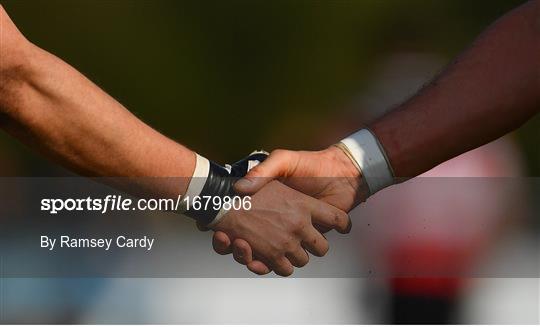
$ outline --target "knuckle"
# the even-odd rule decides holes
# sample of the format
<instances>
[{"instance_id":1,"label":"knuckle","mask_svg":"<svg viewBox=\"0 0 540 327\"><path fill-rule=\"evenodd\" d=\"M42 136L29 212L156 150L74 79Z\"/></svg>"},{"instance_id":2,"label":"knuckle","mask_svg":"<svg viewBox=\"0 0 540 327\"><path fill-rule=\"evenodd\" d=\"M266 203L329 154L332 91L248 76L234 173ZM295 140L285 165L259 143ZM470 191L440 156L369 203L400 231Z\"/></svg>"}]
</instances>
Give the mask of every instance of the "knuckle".
<instances>
[{"instance_id":1,"label":"knuckle","mask_svg":"<svg viewBox=\"0 0 540 327\"><path fill-rule=\"evenodd\" d=\"M300 239L296 239L292 241L291 241L288 243L284 252L284 255L298 253L298 251L302 250L301 241Z\"/></svg>"},{"instance_id":2,"label":"knuckle","mask_svg":"<svg viewBox=\"0 0 540 327\"><path fill-rule=\"evenodd\" d=\"M263 170L260 165L258 165L249 170L247 176L256 176L262 173L263 171Z\"/></svg>"},{"instance_id":3,"label":"knuckle","mask_svg":"<svg viewBox=\"0 0 540 327\"><path fill-rule=\"evenodd\" d=\"M307 265L309 261L309 257L306 255L305 257L301 257L301 258L297 260L297 264L296 266L300 268L301 267L303 267Z\"/></svg>"},{"instance_id":4,"label":"knuckle","mask_svg":"<svg viewBox=\"0 0 540 327\"><path fill-rule=\"evenodd\" d=\"M272 271L268 269L264 270L261 269L261 270L256 269L248 268L250 271L258 275L265 275L271 272Z\"/></svg>"},{"instance_id":5,"label":"knuckle","mask_svg":"<svg viewBox=\"0 0 540 327\"><path fill-rule=\"evenodd\" d=\"M346 227L346 233L349 233L352 227L352 222L349 216L347 216L346 224L345 229Z\"/></svg>"},{"instance_id":6,"label":"knuckle","mask_svg":"<svg viewBox=\"0 0 540 327\"><path fill-rule=\"evenodd\" d=\"M275 270L277 274L281 276L286 277L290 276L294 272L294 268L290 267L284 267L277 270Z\"/></svg>"},{"instance_id":7,"label":"knuckle","mask_svg":"<svg viewBox=\"0 0 540 327\"><path fill-rule=\"evenodd\" d=\"M342 226L344 221L343 217L338 213L336 211L333 216L333 224L337 226Z\"/></svg>"},{"instance_id":8,"label":"knuckle","mask_svg":"<svg viewBox=\"0 0 540 327\"><path fill-rule=\"evenodd\" d=\"M316 248L316 252L315 255L319 256L317 257L322 257L326 255L327 254L329 250L329 246L328 242L323 242Z\"/></svg>"},{"instance_id":9,"label":"knuckle","mask_svg":"<svg viewBox=\"0 0 540 327\"><path fill-rule=\"evenodd\" d=\"M286 155L288 152L288 150L280 149L276 149L271 152L270 156L274 156L276 157Z\"/></svg>"},{"instance_id":10,"label":"knuckle","mask_svg":"<svg viewBox=\"0 0 540 327\"><path fill-rule=\"evenodd\" d=\"M295 262L294 266L297 268L301 268L305 266L306 266L307 262L303 261L298 261L296 262Z\"/></svg>"},{"instance_id":11,"label":"knuckle","mask_svg":"<svg viewBox=\"0 0 540 327\"><path fill-rule=\"evenodd\" d=\"M309 224L309 222L305 219L296 219L292 221L291 222L292 227L291 225L293 231L298 233L299 232L303 232L305 229Z\"/></svg>"},{"instance_id":12,"label":"knuckle","mask_svg":"<svg viewBox=\"0 0 540 327\"><path fill-rule=\"evenodd\" d=\"M278 248L271 252L268 256L267 255L269 261L273 263L275 264L273 265L278 265L281 260L282 260L283 256L284 250L280 248Z\"/></svg>"},{"instance_id":13,"label":"knuckle","mask_svg":"<svg viewBox=\"0 0 540 327\"><path fill-rule=\"evenodd\" d=\"M328 242L324 242L321 249L321 256L325 256L328 252L329 250L329 246Z\"/></svg>"},{"instance_id":14,"label":"knuckle","mask_svg":"<svg viewBox=\"0 0 540 327\"><path fill-rule=\"evenodd\" d=\"M289 251L292 247L292 243L291 241L287 239L288 240L283 241L281 245L280 250L281 254L284 254Z\"/></svg>"},{"instance_id":15,"label":"knuckle","mask_svg":"<svg viewBox=\"0 0 540 327\"><path fill-rule=\"evenodd\" d=\"M345 229L349 225L349 221L350 219L348 215L348 214L341 212L336 212L334 215L333 222L335 225L341 228Z\"/></svg>"},{"instance_id":16,"label":"knuckle","mask_svg":"<svg viewBox=\"0 0 540 327\"><path fill-rule=\"evenodd\" d=\"M274 270L278 275L286 277L287 276L291 275L294 269L289 263L285 256L281 255L275 260L273 267L274 265Z\"/></svg>"}]
</instances>

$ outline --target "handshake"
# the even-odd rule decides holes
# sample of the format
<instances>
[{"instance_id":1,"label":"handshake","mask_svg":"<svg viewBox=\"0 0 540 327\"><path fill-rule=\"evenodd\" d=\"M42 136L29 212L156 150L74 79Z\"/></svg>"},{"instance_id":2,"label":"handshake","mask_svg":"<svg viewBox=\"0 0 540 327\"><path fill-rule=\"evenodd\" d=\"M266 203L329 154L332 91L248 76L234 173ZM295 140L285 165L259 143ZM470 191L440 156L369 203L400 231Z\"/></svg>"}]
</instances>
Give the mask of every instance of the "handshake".
<instances>
[{"instance_id":1,"label":"handshake","mask_svg":"<svg viewBox=\"0 0 540 327\"><path fill-rule=\"evenodd\" d=\"M365 128L325 150L314 152L276 150L269 155L256 153L239 163L225 168L196 155L196 163L192 151L166 137L142 122L119 103L69 65L27 40L0 5L0 21L2 36L0 51L0 128L46 156L73 171L86 176L142 177L191 176L190 181L157 190L158 195L177 197L179 188L186 199L201 196L220 197L251 196L250 210L186 210L184 214L195 219L200 227L214 230L214 248L221 254L234 253L234 258L255 273L264 274L272 271L285 276L308 263L308 252L321 257L328 251L328 243L323 234L332 229L345 234L352 228L347 212L376 192L394 183L394 173L383 148L387 150L398 176L416 176L445 161L495 139L517 128L539 112L538 73L538 23L539 1L530 1L507 14L487 29L480 38L436 78L413 96L369 125L375 134ZM133 192L147 192L146 185L139 185Z\"/></svg>"},{"instance_id":2,"label":"handshake","mask_svg":"<svg viewBox=\"0 0 540 327\"><path fill-rule=\"evenodd\" d=\"M272 271L281 276L291 275L295 267L304 267L309 261L308 252L316 256L325 256L330 246L323 234L333 229L343 234L350 232L351 222L347 213L374 192L393 182L390 166L374 135L369 130L362 130L334 146L317 152L276 150L270 154L257 152L226 168L218 165L198 155L195 172L186 193L191 198L196 195L219 196L251 196L251 206L250 210L206 211L188 210L185 214L195 219L200 230L214 229L213 245L216 252L223 255L232 253L236 261L247 266L249 270L257 274L266 274ZM380 171L386 171L386 177L381 176Z\"/></svg>"}]
</instances>

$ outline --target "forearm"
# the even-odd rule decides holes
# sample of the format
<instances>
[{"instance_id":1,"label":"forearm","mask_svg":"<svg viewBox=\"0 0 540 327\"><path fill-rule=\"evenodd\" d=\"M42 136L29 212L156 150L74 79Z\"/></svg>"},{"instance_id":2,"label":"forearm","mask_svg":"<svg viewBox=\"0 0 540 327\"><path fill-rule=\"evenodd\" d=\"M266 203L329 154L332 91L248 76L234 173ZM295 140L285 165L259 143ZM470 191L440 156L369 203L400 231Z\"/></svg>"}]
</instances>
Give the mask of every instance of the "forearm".
<instances>
[{"instance_id":1,"label":"forearm","mask_svg":"<svg viewBox=\"0 0 540 327\"><path fill-rule=\"evenodd\" d=\"M73 68L55 56L29 43L19 36L5 14L2 18L2 63L0 69L2 85L0 89L1 126L10 134L65 166L79 173L90 176L139 177L187 177L192 175L195 164L195 155L192 151L165 137L138 119L111 97ZM188 179L179 179L180 184L175 192L183 192L187 187Z\"/></svg>"},{"instance_id":2,"label":"forearm","mask_svg":"<svg viewBox=\"0 0 540 327\"><path fill-rule=\"evenodd\" d=\"M540 109L540 9L537 1L526 4L506 15L489 28L486 32L445 71L418 94L402 105L372 124L370 128L376 134L386 151L396 176L401 177L414 177L455 156L489 142L519 127Z\"/></svg>"}]
</instances>

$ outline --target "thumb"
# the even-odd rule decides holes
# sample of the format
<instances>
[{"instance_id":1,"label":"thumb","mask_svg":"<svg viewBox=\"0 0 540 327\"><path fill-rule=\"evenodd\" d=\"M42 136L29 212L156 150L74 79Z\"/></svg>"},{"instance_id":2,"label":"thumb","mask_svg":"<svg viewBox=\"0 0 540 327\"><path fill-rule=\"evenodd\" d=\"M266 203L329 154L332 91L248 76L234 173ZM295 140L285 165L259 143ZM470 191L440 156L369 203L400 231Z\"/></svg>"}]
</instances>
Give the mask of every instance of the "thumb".
<instances>
[{"instance_id":1,"label":"thumb","mask_svg":"<svg viewBox=\"0 0 540 327\"><path fill-rule=\"evenodd\" d=\"M241 179L235 183L234 187L237 192L241 194L253 194L260 190L266 184L275 179L286 176L289 169L289 151L283 150L275 150L269 155L267 159L252 169Z\"/></svg>"}]
</instances>

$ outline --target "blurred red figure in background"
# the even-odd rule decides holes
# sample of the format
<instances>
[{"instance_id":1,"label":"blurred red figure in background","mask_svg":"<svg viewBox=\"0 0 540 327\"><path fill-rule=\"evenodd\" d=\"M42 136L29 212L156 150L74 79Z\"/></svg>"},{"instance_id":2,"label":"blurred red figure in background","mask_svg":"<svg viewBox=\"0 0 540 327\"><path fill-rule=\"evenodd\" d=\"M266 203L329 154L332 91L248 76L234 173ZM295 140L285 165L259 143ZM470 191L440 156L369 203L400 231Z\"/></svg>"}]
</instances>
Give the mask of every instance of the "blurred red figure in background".
<instances>
[{"instance_id":1,"label":"blurred red figure in background","mask_svg":"<svg viewBox=\"0 0 540 327\"><path fill-rule=\"evenodd\" d=\"M361 211L362 217L367 218L373 228L363 228L362 247L369 249L367 256L379 257L388 277L391 297L389 304L388 323L458 323L456 316L457 305L471 270L477 268L479 260L495 239L506 218L518 218L513 204L520 197L520 193L506 178L503 185L501 177L515 177L521 175L521 162L518 150L509 139L503 138L448 161L427 172L420 177L398 187L382 192L369 201L365 211Z\"/></svg>"}]
</instances>

